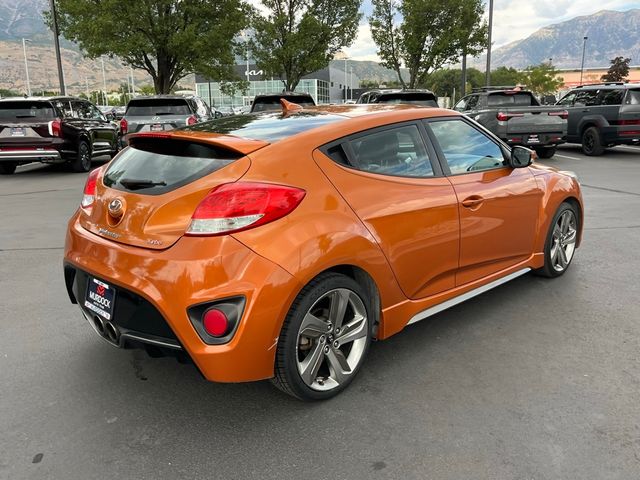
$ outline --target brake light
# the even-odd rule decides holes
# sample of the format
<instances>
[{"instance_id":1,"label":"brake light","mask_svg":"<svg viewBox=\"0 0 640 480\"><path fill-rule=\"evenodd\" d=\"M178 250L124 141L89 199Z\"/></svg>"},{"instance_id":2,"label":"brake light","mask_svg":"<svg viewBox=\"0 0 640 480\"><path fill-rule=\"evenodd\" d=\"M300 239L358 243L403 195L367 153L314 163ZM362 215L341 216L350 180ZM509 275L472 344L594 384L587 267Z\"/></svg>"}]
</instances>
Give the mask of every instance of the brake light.
<instances>
[{"instance_id":1,"label":"brake light","mask_svg":"<svg viewBox=\"0 0 640 480\"><path fill-rule=\"evenodd\" d=\"M497 120L500 121L507 121L511 118L518 117L522 117L525 115L522 113L514 113L498 112L496 115Z\"/></svg>"},{"instance_id":2,"label":"brake light","mask_svg":"<svg viewBox=\"0 0 640 480\"><path fill-rule=\"evenodd\" d=\"M127 134L128 130L128 123L126 119L124 118L123 117L120 121L120 126L121 134L123 135Z\"/></svg>"},{"instance_id":3,"label":"brake light","mask_svg":"<svg viewBox=\"0 0 640 480\"><path fill-rule=\"evenodd\" d=\"M98 179L99 169L93 169L89 174L84 188L83 197L81 203L81 207L87 211L90 211L91 207L92 207L95 200L97 177Z\"/></svg>"},{"instance_id":4,"label":"brake light","mask_svg":"<svg viewBox=\"0 0 640 480\"><path fill-rule=\"evenodd\" d=\"M548 112L548 115L551 116L558 116L563 119L568 119L568 111L566 110L562 110L564 111L554 112Z\"/></svg>"},{"instance_id":5,"label":"brake light","mask_svg":"<svg viewBox=\"0 0 640 480\"><path fill-rule=\"evenodd\" d=\"M619 120L618 122L614 122L616 123L620 126L631 125L640 125L640 119L634 119L632 120Z\"/></svg>"},{"instance_id":6,"label":"brake light","mask_svg":"<svg viewBox=\"0 0 640 480\"><path fill-rule=\"evenodd\" d=\"M197 119L196 117L192 115L193 116L188 117L187 121L187 125L193 125L197 123Z\"/></svg>"},{"instance_id":7,"label":"brake light","mask_svg":"<svg viewBox=\"0 0 640 480\"><path fill-rule=\"evenodd\" d=\"M212 190L200 203L193 214L191 222L186 232L187 235L215 235L232 233L260 226L286 216L298 206L306 194L304 190L287 186L263 183L242 182L221 185Z\"/></svg>"},{"instance_id":8,"label":"brake light","mask_svg":"<svg viewBox=\"0 0 640 480\"><path fill-rule=\"evenodd\" d=\"M48 131L50 136L58 137L62 137L62 135L61 120L57 118L54 120L49 122L48 125Z\"/></svg>"}]
</instances>

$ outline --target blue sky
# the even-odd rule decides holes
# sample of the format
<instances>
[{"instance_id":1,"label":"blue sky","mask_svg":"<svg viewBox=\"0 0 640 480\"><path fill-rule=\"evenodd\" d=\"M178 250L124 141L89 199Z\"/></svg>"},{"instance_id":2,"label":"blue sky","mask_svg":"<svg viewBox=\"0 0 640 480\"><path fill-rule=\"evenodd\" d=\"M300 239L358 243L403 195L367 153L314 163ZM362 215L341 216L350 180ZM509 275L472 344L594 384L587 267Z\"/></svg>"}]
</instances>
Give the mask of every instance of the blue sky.
<instances>
[{"instance_id":1,"label":"blue sky","mask_svg":"<svg viewBox=\"0 0 640 480\"><path fill-rule=\"evenodd\" d=\"M513 0L494 0L494 17L493 36L494 48L504 45L513 41L525 38L540 28L551 24L558 23L579 16L592 14L602 10L616 10L621 11L640 7L640 1L631 2L627 0L535 0L531 1ZM372 13L371 0L364 0L362 9L364 16L359 29L358 35L352 46L346 49L347 55L351 58L357 60L379 60L376 54L376 48L371 37L366 17Z\"/></svg>"}]
</instances>

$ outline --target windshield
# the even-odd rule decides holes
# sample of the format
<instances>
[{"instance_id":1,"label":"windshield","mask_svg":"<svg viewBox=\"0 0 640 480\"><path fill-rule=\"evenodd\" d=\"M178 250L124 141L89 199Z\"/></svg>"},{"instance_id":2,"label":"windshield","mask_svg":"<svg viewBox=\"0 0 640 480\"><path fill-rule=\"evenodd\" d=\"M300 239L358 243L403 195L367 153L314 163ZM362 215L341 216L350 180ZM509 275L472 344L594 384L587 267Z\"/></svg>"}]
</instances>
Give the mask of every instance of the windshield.
<instances>
[{"instance_id":1,"label":"windshield","mask_svg":"<svg viewBox=\"0 0 640 480\"><path fill-rule=\"evenodd\" d=\"M410 104L415 105L437 107L437 101L435 95L426 93L414 93L410 94L406 93L399 93L397 94L386 94L382 95L377 99L376 103L401 104Z\"/></svg>"},{"instance_id":2,"label":"windshield","mask_svg":"<svg viewBox=\"0 0 640 480\"><path fill-rule=\"evenodd\" d=\"M4 101L0 103L0 121L15 121L44 120L48 121L56 118L56 112L50 103L39 101Z\"/></svg>"},{"instance_id":3,"label":"windshield","mask_svg":"<svg viewBox=\"0 0 640 480\"><path fill-rule=\"evenodd\" d=\"M140 99L136 100L131 100L127 107L126 116L148 116L171 115L191 115L191 112L185 99Z\"/></svg>"},{"instance_id":4,"label":"windshield","mask_svg":"<svg viewBox=\"0 0 640 480\"><path fill-rule=\"evenodd\" d=\"M265 141L271 143L320 126L347 119L342 116L317 112L303 112L292 115L284 115L278 112L238 115L222 118L188 127L182 130L201 131L229 135Z\"/></svg>"},{"instance_id":5,"label":"windshield","mask_svg":"<svg viewBox=\"0 0 640 480\"><path fill-rule=\"evenodd\" d=\"M530 92L508 93L497 92L495 93L489 93L487 101L489 107L496 106L522 106L520 107L529 106L539 106L537 101Z\"/></svg>"}]
</instances>

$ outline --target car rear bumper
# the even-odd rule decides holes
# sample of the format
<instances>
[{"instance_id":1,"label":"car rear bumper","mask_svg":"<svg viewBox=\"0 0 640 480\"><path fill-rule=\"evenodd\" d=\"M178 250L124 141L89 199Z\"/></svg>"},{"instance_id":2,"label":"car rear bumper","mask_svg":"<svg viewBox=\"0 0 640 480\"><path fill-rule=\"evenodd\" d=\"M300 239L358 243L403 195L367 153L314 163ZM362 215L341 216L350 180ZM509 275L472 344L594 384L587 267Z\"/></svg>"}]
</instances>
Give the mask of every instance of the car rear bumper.
<instances>
[{"instance_id":1,"label":"car rear bumper","mask_svg":"<svg viewBox=\"0 0 640 480\"><path fill-rule=\"evenodd\" d=\"M265 379L273 376L277 339L288 308L301 286L291 275L275 264L258 255L230 236L202 238L198 237L183 237L169 249L158 251L124 245L105 239L87 231L79 225L77 213L69 222L64 257L66 282L72 300L80 304L85 316L91 323L95 315L83 305L88 276L93 276L113 286L116 292L112 322L119 328L118 346L150 345L178 351L183 349L208 380L223 382L239 382ZM225 344L211 345L204 342L192 324L187 312L190 306L234 296L245 297L244 311L232 338Z\"/></svg>"},{"instance_id":2,"label":"car rear bumper","mask_svg":"<svg viewBox=\"0 0 640 480\"><path fill-rule=\"evenodd\" d=\"M60 154L60 152L54 149L37 148L27 149L0 148L0 162L8 161L13 162L20 162L24 163L29 162L58 163L64 161Z\"/></svg>"},{"instance_id":3,"label":"car rear bumper","mask_svg":"<svg viewBox=\"0 0 640 480\"><path fill-rule=\"evenodd\" d=\"M542 147L550 147L561 144L566 143L567 139L566 134L560 132L552 133L541 133L540 134L528 133L509 134L506 136L500 138L510 145L522 145L529 148Z\"/></svg>"},{"instance_id":4,"label":"car rear bumper","mask_svg":"<svg viewBox=\"0 0 640 480\"><path fill-rule=\"evenodd\" d=\"M640 143L640 125L629 125L627 126L608 126L602 128L602 142L604 145L615 144L636 144Z\"/></svg>"}]
</instances>

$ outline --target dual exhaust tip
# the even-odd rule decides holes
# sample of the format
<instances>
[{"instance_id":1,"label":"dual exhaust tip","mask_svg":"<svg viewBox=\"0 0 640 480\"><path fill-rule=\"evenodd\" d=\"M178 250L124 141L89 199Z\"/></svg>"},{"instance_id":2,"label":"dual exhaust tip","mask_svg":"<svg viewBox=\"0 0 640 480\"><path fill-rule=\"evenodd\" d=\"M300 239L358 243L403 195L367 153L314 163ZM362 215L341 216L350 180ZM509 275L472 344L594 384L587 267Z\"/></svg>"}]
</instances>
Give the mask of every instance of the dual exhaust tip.
<instances>
[{"instance_id":1,"label":"dual exhaust tip","mask_svg":"<svg viewBox=\"0 0 640 480\"><path fill-rule=\"evenodd\" d=\"M111 322L103 320L99 316L94 316L92 320L95 328L98 333L103 337L115 345L119 346L120 336L120 332L117 326Z\"/></svg>"}]
</instances>

